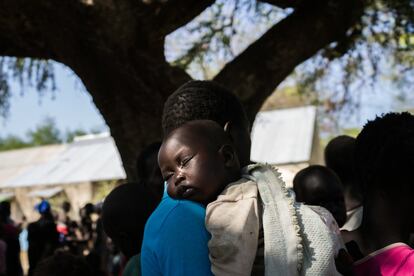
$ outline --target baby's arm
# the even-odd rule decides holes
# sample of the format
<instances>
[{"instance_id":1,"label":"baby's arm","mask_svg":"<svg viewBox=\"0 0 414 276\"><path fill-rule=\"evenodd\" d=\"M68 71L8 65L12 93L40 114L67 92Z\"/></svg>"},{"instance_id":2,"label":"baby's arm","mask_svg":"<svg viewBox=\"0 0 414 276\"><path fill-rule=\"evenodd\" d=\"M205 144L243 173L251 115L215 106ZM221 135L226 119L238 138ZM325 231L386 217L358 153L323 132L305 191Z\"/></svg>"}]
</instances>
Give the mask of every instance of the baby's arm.
<instances>
[{"instance_id":1,"label":"baby's arm","mask_svg":"<svg viewBox=\"0 0 414 276\"><path fill-rule=\"evenodd\" d=\"M208 244L209 250L209 255L212 267L212 271L214 275L251 275L253 265L256 255L258 245L259 227L259 218L257 202L257 198L247 198L235 201L220 200L220 196L218 200L207 205L206 216L206 227L211 235L211 239Z\"/></svg>"}]
</instances>

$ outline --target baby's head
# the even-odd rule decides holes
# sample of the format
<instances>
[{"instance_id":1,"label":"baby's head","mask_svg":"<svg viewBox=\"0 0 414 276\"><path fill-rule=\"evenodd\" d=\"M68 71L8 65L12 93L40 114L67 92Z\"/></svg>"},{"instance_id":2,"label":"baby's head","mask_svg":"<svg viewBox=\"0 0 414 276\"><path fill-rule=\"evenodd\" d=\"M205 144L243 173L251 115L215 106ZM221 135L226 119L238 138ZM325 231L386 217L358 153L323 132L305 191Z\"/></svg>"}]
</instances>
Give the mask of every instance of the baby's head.
<instances>
[{"instance_id":1,"label":"baby's head","mask_svg":"<svg viewBox=\"0 0 414 276\"><path fill-rule=\"evenodd\" d=\"M226 185L240 178L240 165L234 149L228 136L220 125L212 121L206 120L191 121L172 131L164 140L159 151L158 160L162 175L168 185L167 189L168 193L172 198L192 200L205 205L215 200L222 191Z\"/></svg>"},{"instance_id":2,"label":"baby's head","mask_svg":"<svg viewBox=\"0 0 414 276\"><path fill-rule=\"evenodd\" d=\"M317 165L312 165L298 172L293 181L294 189L296 195L296 199L298 202L302 202L308 205L315 205L323 207L330 211L340 227L343 226L346 221L346 213L343 190L341 183L338 177L331 169Z\"/></svg>"}]
</instances>

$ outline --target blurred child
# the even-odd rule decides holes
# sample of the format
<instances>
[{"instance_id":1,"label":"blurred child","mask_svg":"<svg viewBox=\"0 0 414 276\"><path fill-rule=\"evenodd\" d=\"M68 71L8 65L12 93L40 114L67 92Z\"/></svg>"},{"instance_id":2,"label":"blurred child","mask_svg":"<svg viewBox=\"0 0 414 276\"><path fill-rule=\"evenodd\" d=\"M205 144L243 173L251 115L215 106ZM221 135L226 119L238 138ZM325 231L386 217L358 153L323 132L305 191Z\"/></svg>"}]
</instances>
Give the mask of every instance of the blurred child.
<instances>
[{"instance_id":1,"label":"blurred child","mask_svg":"<svg viewBox=\"0 0 414 276\"><path fill-rule=\"evenodd\" d=\"M0 203L0 219L2 223L3 233L3 239L6 244L7 248L6 253L6 275L14 275L19 276L23 274L20 258L20 248L19 235L21 230L19 225L18 227L11 218L11 209L10 202L4 201Z\"/></svg>"},{"instance_id":2,"label":"blurred child","mask_svg":"<svg viewBox=\"0 0 414 276\"><path fill-rule=\"evenodd\" d=\"M102 209L102 221L105 232L112 240L115 245L120 248L121 252L125 255L127 263L123 275L140 275L139 271L140 269L139 257L143 236L145 224L152 211L156 208L155 203L149 195L150 192L144 186L137 183L127 183L119 186L112 190L105 199Z\"/></svg>"},{"instance_id":3,"label":"blurred child","mask_svg":"<svg viewBox=\"0 0 414 276\"><path fill-rule=\"evenodd\" d=\"M54 254L59 245L59 235L57 231L57 226L54 218L51 212L51 208L49 202L45 200L35 206L41 217L38 221L28 224L28 240L29 246L28 250L29 264L29 276L33 275L35 269L38 263L44 259Z\"/></svg>"},{"instance_id":4,"label":"blurred child","mask_svg":"<svg viewBox=\"0 0 414 276\"><path fill-rule=\"evenodd\" d=\"M302 202L307 205L314 205L323 207L330 211L340 228L346 222L346 213L343 190L340 180L334 172L328 168L318 165L312 165L298 172L293 180L293 188L295 192L297 201Z\"/></svg>"}]
</instances>

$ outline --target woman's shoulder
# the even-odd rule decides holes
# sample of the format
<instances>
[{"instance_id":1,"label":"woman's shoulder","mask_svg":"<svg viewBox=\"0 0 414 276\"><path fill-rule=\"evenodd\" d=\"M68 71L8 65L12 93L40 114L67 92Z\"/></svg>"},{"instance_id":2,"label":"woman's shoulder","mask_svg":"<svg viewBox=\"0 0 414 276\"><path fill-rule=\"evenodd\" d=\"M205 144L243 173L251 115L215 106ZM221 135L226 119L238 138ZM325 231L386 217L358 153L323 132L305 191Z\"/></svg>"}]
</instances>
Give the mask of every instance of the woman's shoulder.
<instances>
[{"instance_id":1,"label":"woman's shoulder","mask_svg":"<svg viewBox=\"0 0 414 276\"><path fill-rule=\"evenodd\" d=\"M169 197L164 197L160 204L153 213L148 221L147 225L159 226L155 228L161 229L166 227L170 225L175 226L179 223L185 222L194 224L195 223L204 224L205 211L205 207L198 203L186 200L179 200L173 199Z\"/></svg>"},{"instance_id":2,"label":"woman's shoulder","mask_svg":"<svg viewBox=\"0 0 414 276\"><path fill-rule=\"evenodd\" d=\"M181 233L185 233L189 235L206 235L206 231L204 223L205 215L205 209L202 205L189 201L177 200L170 198L164 198L148 220L145 227L144 242L149 242L158 244L158 242L165 243L177 239L177 235L181 235Z\"/></svg>"}]
</instances>

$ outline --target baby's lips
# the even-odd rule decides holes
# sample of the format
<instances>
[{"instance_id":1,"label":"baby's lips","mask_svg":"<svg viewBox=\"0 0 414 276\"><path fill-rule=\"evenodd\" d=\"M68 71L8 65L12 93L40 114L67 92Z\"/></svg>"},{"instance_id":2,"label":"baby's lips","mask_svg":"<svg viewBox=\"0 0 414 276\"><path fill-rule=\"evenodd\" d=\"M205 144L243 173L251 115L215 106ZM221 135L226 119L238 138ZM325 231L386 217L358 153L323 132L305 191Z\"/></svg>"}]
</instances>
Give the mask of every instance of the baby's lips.
<instances>
[{"instance_id":1,"label":"baby's lips","mask_svg":"<svg viewBox=\"0 0 414 276\"><path fill-rule=\"evenodd\" d=\"M180 185L175 188L176 189L176 193L177 197L182 198L183 198L184 192L185 194L186 188L182 185Z\"/></svg>"},{"instance_id":2,"label":"baby's lips","mask_svg":"<svg viewBox=\"0 0 414 276\"><path fill-rule=\"evenodd\" d=\"M192 196L193 194L194 196L195 190L195 189L191 187L187 187L184 192L183 195L184 198L188 198Z\"/></svg>"},{"instance_id":3,"label":"baby's lips","mask_svg":"<svg viewBox=\"0 0 414 276\"><path fill-rule=\"evenodd\" d=\"M176 193L177 197L186 199L187 198L191 197L195 192L195 189L192 187L185 185L180 185L176 187Z\"/></svg>"}]
</instances>

